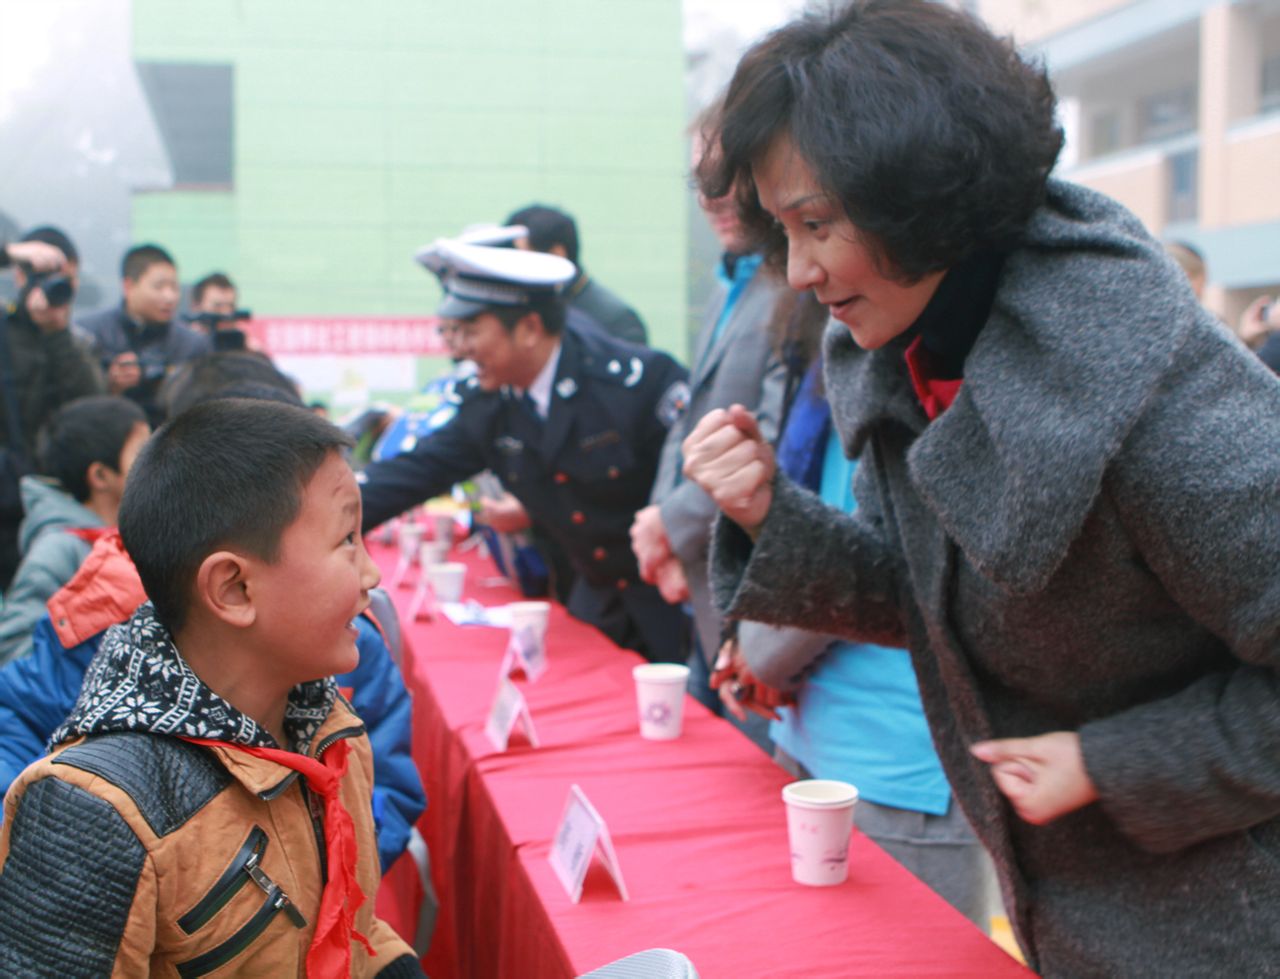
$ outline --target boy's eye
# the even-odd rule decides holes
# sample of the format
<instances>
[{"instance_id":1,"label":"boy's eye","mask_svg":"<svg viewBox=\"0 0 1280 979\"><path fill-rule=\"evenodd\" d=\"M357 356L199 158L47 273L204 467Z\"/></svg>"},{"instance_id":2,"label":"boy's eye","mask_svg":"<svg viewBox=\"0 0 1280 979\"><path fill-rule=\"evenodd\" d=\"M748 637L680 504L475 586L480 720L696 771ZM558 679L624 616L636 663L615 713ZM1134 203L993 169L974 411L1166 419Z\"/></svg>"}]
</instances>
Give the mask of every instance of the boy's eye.
<instances>
[{"instance_id":1,"label":"boy's eye","mask_svg":"<svg viewBox=\"0 0 1280 979\"><path fill-rule=\"evenodd\" d=\"M357 532L353 531L344 538L345 543L353 545L356 543Z\"/></svg>"},{"instance_id":2,"label":"boy's eye","mask_svg":"<svg viewBox=\"0 0 1280 979\"><path fill-rule=\"evenodd\" d=\"M803 222L805 229L811 232L815 233L820 230L825 226L826 222L821 220L814 219L810 219Z\"/></svg>"}]
</instances>

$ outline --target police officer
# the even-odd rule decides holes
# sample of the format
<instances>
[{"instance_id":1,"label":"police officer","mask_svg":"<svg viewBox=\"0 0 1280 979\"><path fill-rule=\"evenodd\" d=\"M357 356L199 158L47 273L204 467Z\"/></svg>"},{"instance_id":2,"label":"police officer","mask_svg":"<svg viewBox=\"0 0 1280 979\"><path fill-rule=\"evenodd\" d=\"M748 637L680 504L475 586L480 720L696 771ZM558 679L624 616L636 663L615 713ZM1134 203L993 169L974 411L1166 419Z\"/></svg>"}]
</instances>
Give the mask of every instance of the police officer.
<instances>
[{"instance_id":1,"label":"police officer","mask_svg":"<svg viewBox=\"0 0 1280 979\"><path fill-rule=\"evenodd\" d=\"M612 640L656 660L680 660L685 625L681 609L667 604L653 586L641 582L628 534L635 512L646 504L666 433L687 402L687 372L665 353L634 347L593 331L566 328L562 289L577 274L572 263L558 256L442 239L419 252L418 259L439 277L446 293L438 315L457 321L463 355L475 364L475 372L451 393L458 410L453 419L396 458L373 464L361 475L366 530L488 468L521 503L532 519L564 549L577 575L566 606L573 615L600 628Z\"/></svg>"}]
</instances>

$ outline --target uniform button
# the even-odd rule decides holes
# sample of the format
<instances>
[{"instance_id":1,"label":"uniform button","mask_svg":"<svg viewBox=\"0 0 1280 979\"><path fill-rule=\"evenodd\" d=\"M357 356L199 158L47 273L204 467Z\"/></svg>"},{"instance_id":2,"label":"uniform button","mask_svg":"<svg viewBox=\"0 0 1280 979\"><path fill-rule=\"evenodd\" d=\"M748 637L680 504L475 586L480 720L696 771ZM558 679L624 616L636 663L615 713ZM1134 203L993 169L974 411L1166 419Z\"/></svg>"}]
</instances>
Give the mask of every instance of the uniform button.
<instances>
[{"instance_id":1,"label":"uniform button","mask_svg":"<svg viewBox=\"0 0 1280 979\"><path fill-rule=\"evenodd\" d=\"M603 547L598 547L594 549L593 554L594 559L598 561L603 561L607 556L607 550Z\"/></svg>"},{"instance_id":2,"label":"uniform button","mask_svg":"<svg viewBox=\"0 0 1280 979\"><path fill-rule=\"evenodd\" d=\"M580 511L574 511L571 516L571 521L577 525L583 525L586 521L586 515Z\"/></svg>"},{"instance_id":3,"label":"uniform button","mask_svg":"<svg viewBox=\"0 0 1280 979\"><path fill-rule=\"evenodd\" d=\"M625 579L619 579L617 583L617 590L625 590L629 586L629 582Z\"/></svg>"},{"instance_id":4,"label":"uniform button","mask_svg":"<svg viewBox=\"0 0 1280 979\"><path fill-rule=\"evenodd\" d=\"M566 484L570 481L568 475L562 472L558 472L553 476L555 483L562 485Z\"/></svg>"},{"instance_id":5,"label":"uniform button","mask_svg":"<svg viewBox=\"0 0 1280 979\"><path fill-rule=\"evenodd\" d=\"M611 466L607 471L608 479L615 479L619 478L620 474L620 470L615 466Z\"/></svg>"}]
</instances>

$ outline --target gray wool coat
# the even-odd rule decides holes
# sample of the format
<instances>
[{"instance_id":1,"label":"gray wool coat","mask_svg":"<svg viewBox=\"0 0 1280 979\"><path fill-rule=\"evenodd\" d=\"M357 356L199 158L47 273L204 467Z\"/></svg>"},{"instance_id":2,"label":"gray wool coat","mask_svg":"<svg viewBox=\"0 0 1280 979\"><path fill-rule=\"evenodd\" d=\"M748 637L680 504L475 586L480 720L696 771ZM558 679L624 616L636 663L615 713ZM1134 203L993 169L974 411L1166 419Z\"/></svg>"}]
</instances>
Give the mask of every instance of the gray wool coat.
<instances>
[{"instance_id":1,"label":"gray wool coat","mask_svg":"<svg viewBox=\"0 0 1280 979\"><path fill-rule=\"evenodd\" d=\"M714 502L696 483L682 478L682 442L704 415L715 409L741 404L755 412L765 438L771 441L777 436L785 384L785 368L773 350L768 328L781 295L787 290L785 284L762 265L744 289L719 336L711 342L729 291L718 280L696 342L689 380L690 394L684 415L668 430L651 494L651 502L658 505L671 548L685 570L698 638L708 663L713 662L720 646L721 617L713 602L708 584L708 552L712 525L718 512Z\"/></svg>"},{"instance_id":2,"label":"gray wool coat","mask_svg":"<svg viewBox=\"0 0 1280 979\"><path fill-rule=\"evenodd\" d=\"M929 424L913 394L903 362L904 340L863 352L838 323L826 335L827 389L847 454L860 455L855 516L842 515L781 478L755 546L737 526L721 518L713 540L712 583L717 602L729 615L910 648L932 734L953 790L997 866L1015 932L1033 965L1049 976L1280 976L1280 382L1196 304L1181 275L1132 215L1109 199L1078 187L1051 181L1048 198L1005 267L991 314L966 363L964 383L951 409ZM1057 730L1076 730L1101 800L1040 828L1019 820L967 748L980 739L1037 735Z\"/></svg>"}]
</instances>

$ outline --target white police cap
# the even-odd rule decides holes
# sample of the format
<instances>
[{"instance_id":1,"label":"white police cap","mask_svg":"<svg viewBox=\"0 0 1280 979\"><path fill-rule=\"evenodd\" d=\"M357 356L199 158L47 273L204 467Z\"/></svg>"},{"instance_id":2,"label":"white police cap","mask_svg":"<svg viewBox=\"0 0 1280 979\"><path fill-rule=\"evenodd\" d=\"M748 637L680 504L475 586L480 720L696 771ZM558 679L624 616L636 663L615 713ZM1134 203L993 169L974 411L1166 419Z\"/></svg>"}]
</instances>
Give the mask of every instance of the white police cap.
<instances>
[{"instance_id":1,"label":"white police cap","mask_svg":"<svg viewBox=\"0 0 1280 979\"><path fill-rule=\"evenodd\" d=\"M519 239L528 237L528 228L522 225L510 225L506 226L489 223L468 225L454 240L460 243L494 247L512 246Z\"/></svg>"},{"instance_id":2,"label":"white police cap","mask_svg":"<svg viewBox=\"0 0 1280 979\"><path fill-rule=\"evenodd\" d=\"M439 239L416 252L416 259L440 278L445 297L437 310L439 316L456 319L469 319L492 307L524 307L555 296L576 276L577 270L573 263L556 255L469 243L461 239Z\"/></svg>"}]
</instances>

